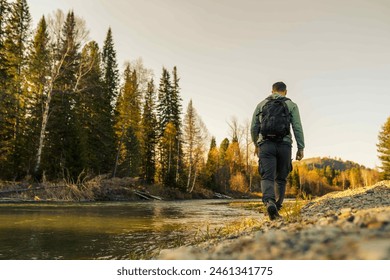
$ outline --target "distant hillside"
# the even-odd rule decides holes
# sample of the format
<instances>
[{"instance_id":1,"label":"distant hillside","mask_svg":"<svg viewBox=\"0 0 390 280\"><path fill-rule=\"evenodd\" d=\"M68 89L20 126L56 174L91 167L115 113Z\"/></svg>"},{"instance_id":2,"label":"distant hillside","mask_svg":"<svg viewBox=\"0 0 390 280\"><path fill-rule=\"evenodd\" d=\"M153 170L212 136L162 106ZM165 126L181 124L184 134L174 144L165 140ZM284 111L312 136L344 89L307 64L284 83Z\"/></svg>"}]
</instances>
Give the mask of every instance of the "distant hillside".
<instances>
[{"instance_id":1,"label":"distant hillside","mask_svg":"<svg viewBox=\"0 0 390 280\"><path fill-rule=\"evenodd\" d=\"M359 187L371 185L378 181L379 175L377 170L370 169L357 163L350 161L344 161L340 159L324 158L317 157L307 159L297 162L293 162L293 170L288 177L287 188L288 193L293 195L305 193L317 196L325 194L332 191L343 190L351 188L353 189Z\"/></svg>"},{"instance_id":2,"label":"distant hillside","mask_svg":"<svg viewBox=\"0 0 390 280\"><path fill-rule=\"evenodd\" d=\"M334 159L326 157L320 158L322 157L316 157L314 158L303 159L301 162L293 162L293 165L307 165L310 170L315 169L321 169L325 168L329 166L331 168L335 170L343 171L348 170L353 168L366 169L368 169L366 167L357 163L350 161L344 161L341 159Z\"/></svg>"}]
</instances>

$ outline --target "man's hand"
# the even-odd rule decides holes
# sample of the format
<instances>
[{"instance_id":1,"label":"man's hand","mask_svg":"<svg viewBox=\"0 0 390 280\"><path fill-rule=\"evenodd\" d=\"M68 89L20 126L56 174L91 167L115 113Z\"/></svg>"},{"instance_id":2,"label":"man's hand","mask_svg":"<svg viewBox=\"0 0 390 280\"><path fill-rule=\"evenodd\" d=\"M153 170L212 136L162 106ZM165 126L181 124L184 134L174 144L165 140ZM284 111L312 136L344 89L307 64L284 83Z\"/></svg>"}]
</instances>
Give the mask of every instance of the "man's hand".
<instances>
[{"instance_id":1,"label":"man's hand","mask_svg":"<svg viewBox=\"0 0 390 280\"><path fill-rule=\"evenodd\" d=\"M296 154L296 160L300 161L304 156L304 154L303 149L298 149L297 153Z\"/></svg>"}]
</instances>

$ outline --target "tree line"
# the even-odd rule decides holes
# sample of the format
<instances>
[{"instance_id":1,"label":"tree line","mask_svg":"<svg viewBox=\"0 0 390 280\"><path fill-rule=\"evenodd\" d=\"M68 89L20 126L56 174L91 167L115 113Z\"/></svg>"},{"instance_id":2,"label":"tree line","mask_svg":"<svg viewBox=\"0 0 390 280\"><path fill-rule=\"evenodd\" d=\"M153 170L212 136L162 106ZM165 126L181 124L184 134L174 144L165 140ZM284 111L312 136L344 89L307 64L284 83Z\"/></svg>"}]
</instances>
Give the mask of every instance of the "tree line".
<instances>
[{"instance_id":1,"label":"tree line","mask_svg":"<svg viewBox=\"0 0 390 280\"><path fill-rule=\"evenodd\" d=\"M306 194L318 196L323 195L331 191L359 188L360 187L373 185L375 183L379 180L380 175L378 171L374 169L367 168L351 161L342 161L341 159L321 158L312 158L298 162L294 162L293 167L293 171L288 175L287 191L292 195L302 195Z\"/></svg>"},{"instance_id":2,"label":"tree line","mask_svg":"<svg viewBox=\"0 0 390 280\"><path fill-rule=\"evenodd\" d=\"M214 137L208 150L210 139L206 128L191 101L183 113L178 67L168 70L164 66L157 87L153 77L153 71L144 66L141 59L126 63L123 72L119 71L112 29L108 29L102 48L93 40L89 40L85 21L72 11L65 13L59 10L46 17L42 16L34 31L31 25L32 20L26 0L9 1L0 0L0 93L0 178L4 180L22 180L28 178L39 180L55 180L62 179L75 180L81 176L98 175L140 177L145 183L157 183L191 192L199 185L222 191L230 190L230 175L245 171L241 163L241 153L237 137L231 141L224 139L218 149Z\"/></svg>"},{"instance_id":3,"label":"tree line","mask_svg":"<svg viewBox=\"0 0 390 280\"><path fill-rule=\"evenodd\" d=\"M108 28L102 48L93 40L89 40L85 21L72 11L65 13L59 10L46 17L42 17L33 31L31 24L32 20L26 0L7 1L0 0L0 180L22 180L28 178L36 180L54 180L63 179L74 180L78 178L103 174L115 177L138 177L146 183L155 183L189 192L201 187L220 192L247 192L259 190L260 180L257 170L257 158L254 154L249 121L242 125L233 117L229 123L230 135L217 144L215 137L210 138L206 127L191 101L183 111L179 76L177 67L170 69L163 68L157 85L152 70L145 67L141 59L125 63L124 71L119 70L112 29ZM293 192L304 191L315 194L315 188L323 189L355 187L376 176L366 175L364 169L357 167L348 171L326 168L320 171L303 165L295 168L289 178L289 189Z\"/></svg>"}]
</instances>

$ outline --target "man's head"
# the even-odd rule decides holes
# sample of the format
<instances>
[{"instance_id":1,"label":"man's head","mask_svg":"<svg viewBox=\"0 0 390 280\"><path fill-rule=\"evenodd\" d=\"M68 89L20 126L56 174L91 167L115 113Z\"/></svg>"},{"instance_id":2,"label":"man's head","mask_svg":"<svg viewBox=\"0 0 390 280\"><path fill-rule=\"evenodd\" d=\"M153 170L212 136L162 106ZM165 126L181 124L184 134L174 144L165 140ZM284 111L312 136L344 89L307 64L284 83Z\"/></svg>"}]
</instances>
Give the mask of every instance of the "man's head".
<instances>
[{"instance_id":1,"label":"man's head","mask_svg":"<svg viewBox=\"0 0 390 280\"><path fill-rule=\"evenodd\" d=\"M286 95L287 93L287 88L285 83L281 82L277 82L273 84L272 88L272 92L273 94L277 93L282 95Z\"/></svg>"}]
</instances>

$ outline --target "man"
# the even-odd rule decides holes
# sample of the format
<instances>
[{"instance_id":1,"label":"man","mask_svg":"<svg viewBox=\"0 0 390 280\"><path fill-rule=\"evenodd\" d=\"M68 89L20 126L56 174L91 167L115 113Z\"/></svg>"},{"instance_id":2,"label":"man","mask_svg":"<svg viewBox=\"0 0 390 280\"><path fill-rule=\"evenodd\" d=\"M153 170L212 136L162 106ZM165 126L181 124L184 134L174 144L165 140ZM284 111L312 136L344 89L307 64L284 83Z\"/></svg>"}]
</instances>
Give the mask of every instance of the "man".
<instances>
[{"instance_id":1,"label":"man","mask_svg":"<svg viewBox=\"0 0 390 280\"><path fill-rule=\"evenodd\" d=\"M251 133L252 139L256 146L256 151L259 158L259 172L261 176L261 186L263 197L263 202L265 203L269 217L273 220L281 215L277 211L281 209L285 194L287 178L292 169L291 155L292 151L292 138L290 130L291 123L298 149L296 156L296 160L301 160L304 156L304 136L299 113L298 106L289 99L285 97L287 93L286 85L282 82L277 82L272 87L272 94L258 104L253 115L251 126ZM271 116L272 112L277 112L279 110L279 116ZM285 123L284 130L278 129L283 127L283 122ZM287 114L280 114L284 109Z\"/></svg>"}]
</instances>

